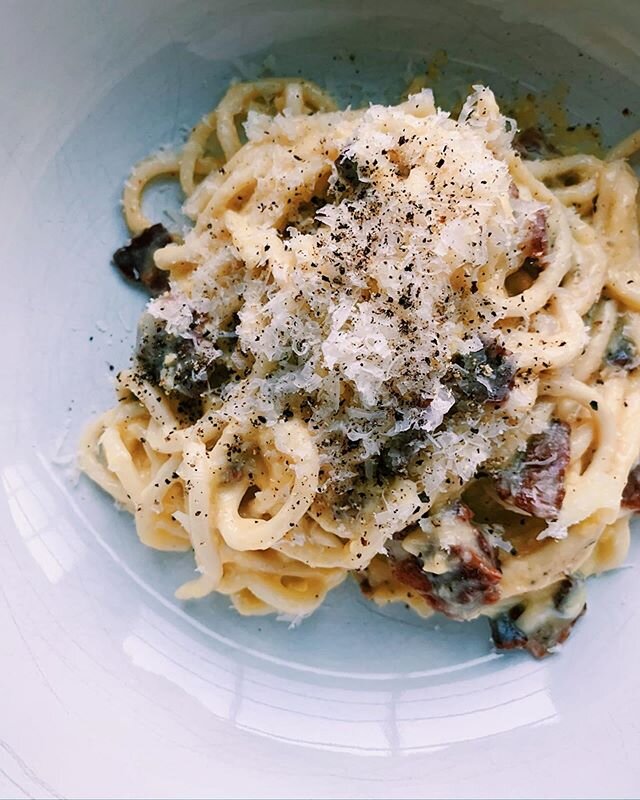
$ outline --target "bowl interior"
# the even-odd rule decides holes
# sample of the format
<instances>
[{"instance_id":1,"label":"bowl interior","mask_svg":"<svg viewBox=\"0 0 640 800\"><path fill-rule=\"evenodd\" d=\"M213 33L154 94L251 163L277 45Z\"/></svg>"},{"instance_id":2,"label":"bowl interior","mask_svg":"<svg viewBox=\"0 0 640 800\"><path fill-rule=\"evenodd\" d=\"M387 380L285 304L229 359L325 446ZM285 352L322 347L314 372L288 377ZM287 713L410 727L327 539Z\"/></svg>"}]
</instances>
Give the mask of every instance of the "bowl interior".
<instances>
[{"instance_id":1,"label":"bowl interior","mask_svg":"<svg viewBox=\"0 0 640 800\"><path fill-rule=\"evenodd\" d=\"M127 235L118 210L121 187L132 164L159 146L174 145L219 98L230 81L272 74L301 74L327 87L343 104L394 100L413 77L446 50L437 97L444 106L457 100L472 83L487 83L505 98L566 86L570 123L598 123L608 144L637 127L640 108L640 9L612 3L606 35L597 3L567 2L563 11L545 3L410 2L326 3L63 3L54 12L38 5L12 6L2 60L21 68L17 85L0 69L0 90L6 100L0 163L5 177L0 202L7 223L2 320L8 345L3 374L0 613L8 631L0 659L17 691L8 695L0 723L9 750L0 752L0 778L28 793L83 795L278 795L423 796L429 794L515 795L531 759L550 767L529 772L525 795L570 789L587 796L599 787L624 794L639 776L626 748L634 727L637 679L623 668L637 653L640 589L633 569L590 581L590 608L562 654L541 662L493 653L484 621L460 625L440 619L423 621L401 608L376 609L348 582L335 590L317 613L294 629L274 618L240 618L222 597L180 604L172 592L194 572L192 558L149 551L137 540L132 521L86 479L76 477L72 462L79 431L88 417L111 405L113 372L127 364L145 297L119 280L108 262ZM148 201L157 218L179 202L173 186L159 185ZM578 769L575 755L596 729L600 758ZM44 717L52 726L32 735L34 719Z\"/></svg>"}]
</instances>

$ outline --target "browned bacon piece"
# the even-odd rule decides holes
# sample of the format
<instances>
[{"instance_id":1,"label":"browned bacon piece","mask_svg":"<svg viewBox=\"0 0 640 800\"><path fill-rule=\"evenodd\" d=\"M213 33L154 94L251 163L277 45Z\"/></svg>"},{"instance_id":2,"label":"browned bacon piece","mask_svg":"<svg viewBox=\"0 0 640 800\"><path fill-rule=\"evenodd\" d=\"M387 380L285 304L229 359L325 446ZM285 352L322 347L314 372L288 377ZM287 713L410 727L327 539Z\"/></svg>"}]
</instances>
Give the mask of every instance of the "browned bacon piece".
<instances>
[{"instance_id":1,"label":"browned bacon piece","mask_svg":"<svg viewBox=\"0 0 640 800\"><path fill-rule=\"evenodd\" d=\"M157 269L154 260L154 252L172 242L172 237L163 225L159 223L151 226L138 235L132 238L128 244L118 249L113 256L113 262L122 275L130 280L141 284L155 294L167 290L169 283L168 271Z\"/></svg>"},{"instance_id":2,"label":"browned bacon piece","mask_svg":"<svg viewBox=\"0 0 640 800\"><path fill-rule=\"evenodd\" d=\"M619 324L612 335L605 356L605 360L607 364L627 370L631 370L637 367L639 363L637 350L635 344L625 333L623 325Z\"/></svg>"},{"instance_id":3,"label":"browned bacon piece","mask_svg":"<svg viewBox=\"0 0 640 800\"><path fill-rule=\"evenodd\" d=\"M344 152L339 155L334 164L336 172L336 180L329 188L327 196L330 202L339 202L346 198L355 198L363 195L367 188L368 183L361 181L361 173L367 169L361 165L351 156Z\"/></svg>"},{"instance_id":4,"label":"browned bacon piece","mask_svg":"<svg viewBox=\"0 0 640 800\"><path fill-rule=\"evenodd\" d=\"M136 351L136 365L139 376L164 390L168 395L196 399L210 390L218 388L229 379L229 370L217 350L215 357L211 357L207 348L206 331L193 323L193 337L186 338L167 332L165 320L156 319L148 312L142 315L138 327Z\"/></svg>"},{"instance_id":5,"label":"browned bacon piece","mask_svg":"<svg viewBox=\"0 0 640 800\"><path fill-rule=\"evenodd\" d=\"M532 126L516 133L513 142L514 149L523 157L529 157L546 158L559 155L560 151L551 143L541 128Z\"/></svg>"},{"instance_id":6,"label":"browned bacon piece","mask_svg":"<svg viewBox=\"0 0 640 800\"><path fill-rule=\"evenodd\" d=\"M640 463L633 468L629 474L627 482L622 495L622 505L626 508L635 511L640 511Z\"/></svg>"},{"instance_id":7,"label":"browned bacon piece","mask_svg":"<svg viewBox=\"0 0 640 800\"><path fill-rule=\"evenodd\" d=\"M552 595L544 612L543 620L535 630L525 633L517 624L526 608L526 603L519 603L507 611L490 620L492 638L496 647L503 650L526 649L538 659L548 655L552 648L564 642L568 637L577 620L586 610L583 581L574 576L569 576L561 581Z\"/></svg>"},{"instance_id":8,"label":"browned bacon piece","mask_svg":"<svg viewBox=\"0 0 640 800\"><path fill-rule=\"evenodd\" d=\"M495 485L498 496L507 506L541 519L556 520L565 495L564 477L569 460L570 443L569 426L563 422L553 419L547 430L530 438L524 453L518 453L510 466L498 473L495 478Z\"/></svg>"},{"instance_id":9,"label":"browned bacon piece","mask_svg":"<svg viewBox=\"0 0 640 800\"><path fill-rule=\"evenodd\" d=\"M549 246L547 222L547 214L544 209L537 211L530 223L528 229L528 234L523 247L523 254L526 258L538 261L544 258L547 254Z\"/></svg>"},{"instance_id":10,"label":"browned bacon piece","mask_svg":"<svg viewBox=\"0 0 640 800\"><path fill-rule=\"evenodd\" d=\"M448 569L444 573L427 572L420 558L402 551L396 546L391 557L394 562L393 569L397 579L402 583L412 588L425 597L433 608L448 616L459 619L467 618L483 605L494 603L500 598L499 584L501 577L501 571L492 548L483 533L471 524L471 512L465 505L457 504L454 524L460 527L460 544L454 544L445 549Z\"/></svg>"},{"instance_id":11,"label":"browned bacon piece","mask_svg":"<svg viewBox=\"0 0 640 800\"><path fill-rule=\"evenodd\" d=\"M454 391L468 401L479 403L487 403L498 407L506 401L513 386L516 369L515 363L510 352L496 341L487 341L479 351L456 356L453 360L455 365L454 382Z\"/></svg>"}]
</instances>

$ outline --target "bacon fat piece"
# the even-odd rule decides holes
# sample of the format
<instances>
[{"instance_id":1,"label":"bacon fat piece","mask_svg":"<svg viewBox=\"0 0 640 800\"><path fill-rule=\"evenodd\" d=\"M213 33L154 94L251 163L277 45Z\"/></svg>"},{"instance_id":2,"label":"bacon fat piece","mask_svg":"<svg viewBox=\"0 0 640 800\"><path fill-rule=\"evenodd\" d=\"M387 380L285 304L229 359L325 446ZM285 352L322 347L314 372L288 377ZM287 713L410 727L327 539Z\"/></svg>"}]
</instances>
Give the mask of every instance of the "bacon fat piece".
<instances>
[{"instance_id":1,"label":"bacon fat piece","mask_svg":"<svg viewBox=\"0 0 640 800\"><path fill-rule=\"evenodd\" d=\"M113 256L113 262L122 275L131 281L139 283L148 289L151 293L156 294L163 292L169 287L169 273L156 267L154 259L155 252L173 241L172 237L163 225L159 223L147 228L138 235L132 238L128 244L116 250Z\"/></svg>"},{"instance_id":2,"label":"bacon fat piece","mask_svg":"<svg viewBox=\"0 0 640 800\"><path fill-rule=\"evenodd\" d=\"M576 622L586 611L586 605L584 580L574 575L565 578L555 585L520 603L490 620L492 640L497 648L502 650L525 649L537 658L545 657L568 638Z\"/></svg>"},{"instance_id":3,"label":"bacon fat piece","mask_svg":"<svg viewBox=\"0 0 640 800\"><path fill-rule=\"evenodd\" d=\"M396 540L389 549L395 576L399 581L420 593L435 610L456 619L466 619L472 617L484 605L495 603L500 597L499 585L502 575L495 553L484 534L471 523L471 510L462 503L457 503L432 518L430 531L427 535L417 531L401 542Z\"/></svg>"},{"instance_id":4,"label":"bacon fat piece","mask_svg":"<svg viewBox=\"0 0 640 800\"><path fill-rule=\"evenodd\" d=\"M570 429L566 423L558 420L553 420L545 432L530 437L525 452L517 454L510 466L495 474L495 484L497 495L506 507L542 519L552 521L557 519L565 494L564 480L570 453Z\"/></svg>"}]
</instances>

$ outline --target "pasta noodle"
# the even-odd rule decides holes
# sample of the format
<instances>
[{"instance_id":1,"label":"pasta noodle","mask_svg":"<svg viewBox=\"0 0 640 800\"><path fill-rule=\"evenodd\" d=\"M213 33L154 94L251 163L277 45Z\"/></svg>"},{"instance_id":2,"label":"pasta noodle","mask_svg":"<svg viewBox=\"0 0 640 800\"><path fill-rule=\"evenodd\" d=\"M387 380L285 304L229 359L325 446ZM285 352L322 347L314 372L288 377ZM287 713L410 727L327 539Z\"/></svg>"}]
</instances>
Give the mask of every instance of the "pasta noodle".
<instances>
[{"instance_id":1,"label":"pasta noodle","mask_svg":"<svg viewBox=\"0 0 640 800\"><path fill-rule=\"evenodd\" d=\"M487 614L496 644L543 655L564 639L584 607L582 578L620 564L628 546L630 513L640 506L640 474L634 474L640 453L640 239L637 220L637 178L625 161L640 145L637 133L601 159L585 154L531 160L514 150L515 123L503 116L490 90L477 85L456 119L435 107L431 92L424 88L398 105L343 111L315 84L295 79L270 79L233 85L216 108L194 128L180 153L160 152L138 165L125 185L123 207L133 242L115 255L116 264L136 279L150 269L161 293L151 300L140 324L134 367L118 375L118 404L85 430L79 461L87 474L134 515L139 538L151 548L194 552L197 574L176 592L183 601L221 592L244 614L309 615L350 572L377 603L401 601L425 616L437 610L461 620ZM143 191L159 175L179 179L192 227L154 247L156 229L143 211Z\"/></svg>"}]
</instances>

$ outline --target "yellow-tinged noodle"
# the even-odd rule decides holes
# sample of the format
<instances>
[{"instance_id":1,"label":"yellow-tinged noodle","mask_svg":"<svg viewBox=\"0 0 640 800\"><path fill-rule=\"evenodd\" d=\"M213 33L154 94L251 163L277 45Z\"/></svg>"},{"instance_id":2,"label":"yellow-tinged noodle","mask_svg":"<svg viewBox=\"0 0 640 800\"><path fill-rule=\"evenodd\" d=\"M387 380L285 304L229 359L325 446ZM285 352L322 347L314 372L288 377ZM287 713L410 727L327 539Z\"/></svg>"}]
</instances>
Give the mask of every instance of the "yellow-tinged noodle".
<instances>
[{"instance_id":1,"label":"yellow-tinged noodle","mask_svg":"<svg viewBox=\"0 0 640 800\"><path fill-rule=\"evenodd\" d=\"M605 365L606 352L622 318L630 341L640 347L640 238L637 221L637 178L624 160L640 147L636 133L601 160L587 154L525 162L511 148L512 127L488 90L476 86L457 123L436 109L430 91L419 91L398 106L339 111L330 97L309 81L275 78L232 86L219 105L197 124L180 153L160 153L138 165L124 187L125 221L134 235L151 226L141 207L145 186L160 176L179 177L194 230L156 253L155 263L172 277L172 291L198 304L220 291L230 313L239 314L238 336L246 352L250 332L259 331L260 343L238 370L250 375L250 390L206 397L198 418L185 422L172 397L132 370L119 376L120 403L87 429L80 451L81 466L92 479L135 515L138 536L149 546L167 550L193 549L198 575L177 591L183 600L217 591L229 595L241 614L310 614L348 572L367 568L366 590L377 602L404 601L426 616L430 603L399 581L384 550L393 537L460 497L482 463L507 459L554 418L570 426L571 455L566 474L566 494L556 521L525 552L502 555L501 602L543 591L567 574L581 570L586 576L620 564L629 540L629 512L621 508L621 493L640 452L640 380L635 371ZM349 232L353 265L367 244L367 225L396 222L402 190L419 211L450 196L433 170L430 191L420 152L441 142L441 168L454 181L469 168L469 197L460 177L458 208L441 207L437 240L429 254L434 296L414 312L427 329L442 286L456 286L468 293L471 334L490 330L515 357L519 371L512 394L502 410L458 431L439 427L453 404L445 386L437 388L412 423L427 430L431 456L421 473L350 486L359 498L339 508L343 495L325 489L341 468L326 443L332 417L347 406L357 416L352 429L339 431L361 447L367 444L360 418L374 419L386 375L402 373L391 330L374 303L386 292L394 296L394 284L383 258L363 276L357 303L338 291L327 334L313 344L319 356L310 359L306 339L313 326L314 302L329 284L340 286L340 237L327 235L349 219L335 210L351 203L360 225ZM290 347L308 368L299 372L301 400L279 417L261 393L282 358L278 345L287 325L293 330L302 319L308 327ZM358 182L373 182L389 207L365 213L357 194L340 198L339 157L365 162L368 147L378 154L372 174L358 173ZM514 238L534 222L543 213L547 240L541 269L516 293L507 289L522 264L511 254L526 246ZM412 241L409 228L389 227L395 260L410 274ZM465 329L452 312L440 342L465 341ZM318 425L303 403L312 392L327 412ZM161 298L152 304L152 313L175 325ZM471 239L472 213L483 215L476 242ZM237 274L246 276L242 295L233 294ZM333 190L334 205L315 202ZM436 262L447 275L439 284ZM240 125L246 121L247 141L243 143ZM349 348L363 355L349 361Z\"/></svg>"}]
</instances>

